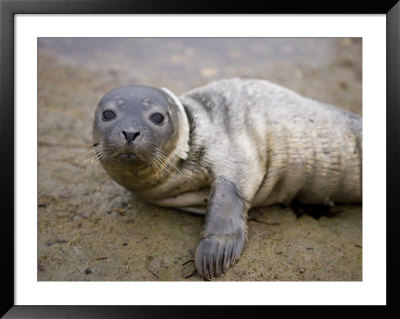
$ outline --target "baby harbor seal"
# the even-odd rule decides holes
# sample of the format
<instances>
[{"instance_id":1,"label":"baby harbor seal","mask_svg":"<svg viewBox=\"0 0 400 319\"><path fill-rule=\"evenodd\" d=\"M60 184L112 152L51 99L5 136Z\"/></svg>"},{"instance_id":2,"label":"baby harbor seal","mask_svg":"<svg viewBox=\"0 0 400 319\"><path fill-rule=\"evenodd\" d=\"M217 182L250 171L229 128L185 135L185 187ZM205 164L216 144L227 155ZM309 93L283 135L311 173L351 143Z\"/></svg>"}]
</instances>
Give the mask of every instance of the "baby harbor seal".
<instances>
[{"instance_id":1,"label":"baby harbor seal","mask_svg":"<svg viewBox=\"0 0 400 319\"><path fill-rule=\"evenodd\" d=\"M240 255L246 238L246 221L249 208L279 203L288 204L295 199L301 203L331 205L335 203L361 202L362 192L362 118L348 111L303 97L294 92L263 80L230 79L218 81L190 91L178 97L166 89L158 89L142 86L121 87L108 92L101 100L96 109L94 124L94 149L103 167L114 180L147 201L158 205L206 215L203 232L197 247L195 257L195 267L204 278L210 279L226 271Z\"/></svg>"}]
</instances>

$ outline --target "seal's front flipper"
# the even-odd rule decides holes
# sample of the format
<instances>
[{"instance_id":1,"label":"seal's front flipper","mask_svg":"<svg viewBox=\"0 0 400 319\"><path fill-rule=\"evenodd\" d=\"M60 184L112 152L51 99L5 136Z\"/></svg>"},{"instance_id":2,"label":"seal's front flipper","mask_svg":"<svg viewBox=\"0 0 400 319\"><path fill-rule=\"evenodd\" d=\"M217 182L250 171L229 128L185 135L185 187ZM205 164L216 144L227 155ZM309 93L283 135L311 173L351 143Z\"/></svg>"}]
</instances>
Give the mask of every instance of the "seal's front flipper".
<instances>
[{"instance_id":1,"label":"seal's front flipper","mask_svg":"<svg viewBox=\"0 0 400 319\"><path fill-rule=\"evenodd\" d=\"M249 204L239 193L235 185L222 176L215 179L211 189L208 210L205 220L203 235L197 247L195 257L195 265L197 270L205 279L209 280L225 272L227 268L234 264L240 255L242 251L246 237L246 217Z\"/></svg>"}]
</instances>

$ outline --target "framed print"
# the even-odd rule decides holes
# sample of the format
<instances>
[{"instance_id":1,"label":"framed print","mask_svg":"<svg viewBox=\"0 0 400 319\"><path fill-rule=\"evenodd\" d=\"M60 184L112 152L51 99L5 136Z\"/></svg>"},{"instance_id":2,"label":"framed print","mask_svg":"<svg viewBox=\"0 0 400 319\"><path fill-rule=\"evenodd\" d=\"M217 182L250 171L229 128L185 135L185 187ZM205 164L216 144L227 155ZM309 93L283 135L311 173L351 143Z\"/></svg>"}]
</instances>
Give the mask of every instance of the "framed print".
<instances>
[{"instance_id":1,"label":"framed print","mask_svg":"<svg viewBox=\"0 0 400 319\"><path fill-rule=\"evenodd\" d=\"M3 206L3 243L2 315L6 317L118 317L203 314L210 312L247 312L257 309L266 313L307 315L312 305L316 314L329 308L329 316L351 316L360 312L373 312L384 318L398 313L394 291L397 282L395 244L398 240L395 198L398 156L397 138L399 93L399 3L352 2L346 9L330 2L318 7L311 3L264 6L256 5L223 7L175 2L75 1L29 2L1 1L1 103ZM234 309L208 306L239 306Z\"/></svg>"}]
</instances>

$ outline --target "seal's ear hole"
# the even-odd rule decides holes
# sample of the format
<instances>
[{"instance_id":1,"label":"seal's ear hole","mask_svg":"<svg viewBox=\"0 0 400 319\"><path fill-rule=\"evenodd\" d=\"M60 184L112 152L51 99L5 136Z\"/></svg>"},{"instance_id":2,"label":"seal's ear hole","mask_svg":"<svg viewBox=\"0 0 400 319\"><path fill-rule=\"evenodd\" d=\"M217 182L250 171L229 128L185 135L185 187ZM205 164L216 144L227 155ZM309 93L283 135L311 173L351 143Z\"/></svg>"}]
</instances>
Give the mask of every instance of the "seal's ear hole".
<instances>
[{"instance_id":1,"label":"seal's ear hole","mask_svg":"<svg viewBox=\"0 0 400 319\"><path fill-rule=\"evenodd\" d=\"M113 111L109 110L107 110L103 112L103 120L105 121L109 121L113 120L116 116L116 115Z\"/></svg>"},{"instance_id":2,"label":"seal's ear hole","mask_svg":"<svg viewBox=\"0 0 400 319\"><path fill-rule=\"evenodd\" d=\"M159 113L152 114L150 118L152 122L159 125L163 123L164 119L164 116L163 115Z\"/></svg>"}]
</instances>

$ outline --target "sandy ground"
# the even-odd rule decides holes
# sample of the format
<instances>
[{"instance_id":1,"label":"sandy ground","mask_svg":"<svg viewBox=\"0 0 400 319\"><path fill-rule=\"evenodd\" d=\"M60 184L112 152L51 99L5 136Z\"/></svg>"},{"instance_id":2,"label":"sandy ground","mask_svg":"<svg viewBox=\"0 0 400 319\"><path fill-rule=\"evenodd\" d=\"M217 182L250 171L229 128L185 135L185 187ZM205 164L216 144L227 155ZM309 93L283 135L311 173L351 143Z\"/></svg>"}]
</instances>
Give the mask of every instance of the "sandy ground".
<instances>
[{"instance_id":1,"label":"sandy ground","mask_svg":"<svg viewBox=\"0 0 400 319\"><path fill-rule=\"evenodd\" d=\"M205 39L164 38L132 39L39 39L38 52L38 281L100 281L163 280L174 281L203 279L194 270L192 261L203 222L203 217L150 205L132 196L108 177L100 168L90 169L85 160L87 151L91 145L92 121L96 104L109 89L122 85L139 84L168 88L177 94L217 79L232 77L241 77L266 79L288 87L306 96L337 105L361 115L362 71L361 40L336 38L318 39ZM238 262L225 275L215 280L244 281L362 281L362 205L335 206L335 214L315 218L307 214L297 216L292 209L278 206L254 209L249 214L248 241Z\"/></svg>"}]
</instances>

